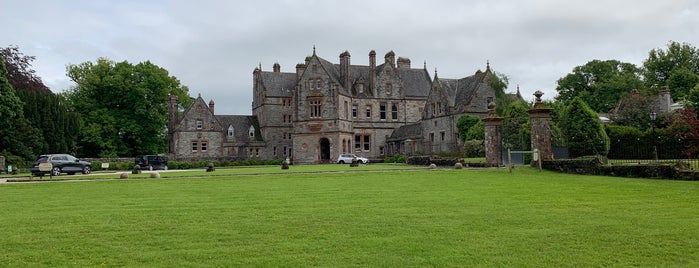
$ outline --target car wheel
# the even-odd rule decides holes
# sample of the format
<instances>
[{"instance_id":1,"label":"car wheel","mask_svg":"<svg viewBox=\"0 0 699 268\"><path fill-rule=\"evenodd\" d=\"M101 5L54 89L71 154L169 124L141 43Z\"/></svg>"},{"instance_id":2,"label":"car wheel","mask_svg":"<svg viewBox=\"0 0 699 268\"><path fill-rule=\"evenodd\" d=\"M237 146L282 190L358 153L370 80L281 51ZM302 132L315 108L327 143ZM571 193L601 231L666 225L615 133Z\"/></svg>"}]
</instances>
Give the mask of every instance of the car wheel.
<instances>
[{"instance_id":1,"label":"car wheel","mask_svg":"<svg viewBox=\"0 0 699 268\"><path fill-rule=\"evenodd\" d=\"M84 168L83 166L82 173L83 174L90 174L91 172L91 167L89 166L85 166Z\"/></svg>"},{"instance_id":2,"label":"car wheel","mask_svg":"<svg viewBox=\"0 0 699 268\"><path fill-rule=\"evenodd\" d=\"M344 164L346 163L342 160L338 161L338 164Z\"/></svg>"},{"instance_id":3,"label":"car wheel","mask_svg":"<svg viewBox=\"0 0 699 268\"><path fill-rule=\"evenodd\" d=\"M59 176L61 172L61 169L58 167L54 167L51 171L51 175L54 176Z\"/></svg>"}]
</instances>

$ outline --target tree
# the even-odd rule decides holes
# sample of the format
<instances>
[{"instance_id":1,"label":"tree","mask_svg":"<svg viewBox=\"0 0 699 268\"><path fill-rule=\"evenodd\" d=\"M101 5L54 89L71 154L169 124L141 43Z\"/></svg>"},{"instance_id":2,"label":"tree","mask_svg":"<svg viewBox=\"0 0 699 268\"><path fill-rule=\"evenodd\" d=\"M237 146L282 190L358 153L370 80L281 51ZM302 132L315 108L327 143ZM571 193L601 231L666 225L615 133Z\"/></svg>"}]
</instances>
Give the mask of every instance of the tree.
<instances>
[{"instance_id":1,"label":"tree","mask_svg":"<svg viewBox=\"0 0 699 268\"><path fill-rule=\"evenodd\" d=\"M681 67L673 71L669 78L667 82L670 93L672 97L676 100L681 100L686 98L690 93L691 89L698 85L699 85L699 74L693 72L685 68Z\"/></svg>"},{"instance_id":2,"label":"tree","mask_svg":"<svg viewBox=\"0 0 699 268\"><path fill-rule=\"evenodd\" d=\"M514 97L506 93L505 91L507 88L509 83L509 79L506 75L499 73L495 72L491 72L488 77L488 85L494 90L495 96L496 110L496 114L501 115L504 113L505 108L509 106L513 102L517 101Z\"/></svg>"},{"instance_id":3,"label":"tree","mask_svg":"<svg viewBox=\"0 0 699 268\"><path fill-rule=\"evenodd\" d=\"M505 109L503 118L502 131L503 142L507 148L518 149L527 149L531 147L529 117L528 111L529 109L528 105L522 102L513 102Z\"/></svg>"},{"instance_id":4,"label":"tree","mask_svg":"<svg viewBox=\"0 0 699 268\"><path fill-rule=\"evenodd\" d=\"M4 48L0 48L0 56L4 59L7 70L7 78L10 84L12 84L16 91L33 91L51 94L53 94L47 86L43 84L41 78L36 75L35 71L31 67L31 62L35 60L35 56L27 56L20 52L18 46L11 46Z\"/></svg>"},{"instance_id":5,"label":"tree","mask_svg":"<svg viewBox=\"0 0 699 268\"><path fill-rule=\"evenodd\" d=\"M646 86L657 90L662 87L669 86L671 95L676 99L680 99L688 93L690 89L696 85L696 78L690 74L699 75L699 50L688 43L679 43L671 40L667 45L667 49L654 49L649 52L649 57L643 62L644 70L644 75Z\"/></svg>"},{"instance_id":6,"label":"tree","mask_svg":"<svg viewBox=\"0 0 699 268\"><path fill-rule=\"evenodd\" d=\"M686 100L686 104L687 108L692 108L696 111L697 110L699 110L699 84L696 85L696 86L691 89L688 95Z\"/></svg>"},{"instance_id":7,"label":"tree","mask_svg":"<svg viewBox=\"0 0 699 268\"><path fill-rule=\"evenodd\" d=\"M625 63L615 60L592 60L584 65L575 67L573 72L558 80L556 89L558 92L556 99L567 105L576 97L580 97L584 101L595 111L602 112L607 112L613 109L621 95L628 92L632 89L639 89L642 85L642 81L640 76L641 70L631 63Z\"/></svg>"},{"instance_id":8,"label":"tree","mask_svg":"<svg viewBox=\"0 0 699 268\"><path fill-rule=\"evenodd\" d=\"M23 55L16 46L0 49L0 56L7 62L8 76L8 82L14 87L16 95L23 101L23 114L31 126L39 130L38 142L31 142L32 151L40 153L68 153L72 151L76 144L79 129L78 124L78 116L66 102L63 97L53 94L35 73L31 63L36 57Z\"/></svg>"},{"instance_id":9,"label":"tree","mask_svg":"<svg viewBox=\"0 0 699 268\"><path fill-rule=\"evenodd\" d=\"M695 110L690 108L675 111L665 118L664 122L667 126L667 130L670 137L679 140L681 140L684 146L682 154L690 158L696 157L697 152L699 152L699 119Z\"/></svg>"},{"instance_id":10,"label":"tree","mask_svg":"<svg viewBox=\"0 0 699 268\"><path fill-rule=\"evenodd\" d=\"M79 146L82 153L87 156L131 156L141 154L164 153L166 149L167 101L169 94L176 94L185 106L190 99L187 87L181 85L178 79L170 75L166 70L147 61L134 65L126 61L117 63L100 57L96 62L85 62L78 65L68 65L67 74L77 85L67 93L67 98L81 116Z\"/></svg>"},{"instance_id":11,"label":"tree","mask_svg":"<svg viewBox=\"0 0 699 268\"><path fill-rule=\"evenodd\" d=\"M485 133L484 122L480 119L478 122L469 128L466 134L466 140L481 140L481 141L485 139Z\"/></svg>"},{"instance_id":12,"label":"tree","mask_svg":"<svg viewBox=\"0 0 699 268\"><path fill-rule=\"evenodd\" d=\"M480 121L481 121L480 118L474 116L468 115L463 115L458 119L457 124L457 128L459 136L462 141L466 141L467 139L467 134L470 128L476 124Z\"/></svg>"},{"instance_id":13,"label":"tree","mask_svg":"<svg viewBox=\"0 0 699 268\"><path fill-rule=\"evenodd\" d=\"M24 118L22 109L24 103L16 95L14 89L6 77L7 71L5 67L4 60L0 59L0 148L3 154L20 156L26 159L33 158L36 153L32 146L40 141L40 134L37 129L33 128L29 122Z\"/></svg>"},{"instance_id":14,"label":"tree","mask_svg":"<svg viewBox=\"0 0 699 268\"><path fill-rule=\"evenodd\" d=\"M604 125L595 112L579 97L575 97L570 103L564 112L559 125L566 139L571 157L575 157L591 155L601 155L606 156L610 148L610 141L605 131Z\"/></svg>"}]
</instances>

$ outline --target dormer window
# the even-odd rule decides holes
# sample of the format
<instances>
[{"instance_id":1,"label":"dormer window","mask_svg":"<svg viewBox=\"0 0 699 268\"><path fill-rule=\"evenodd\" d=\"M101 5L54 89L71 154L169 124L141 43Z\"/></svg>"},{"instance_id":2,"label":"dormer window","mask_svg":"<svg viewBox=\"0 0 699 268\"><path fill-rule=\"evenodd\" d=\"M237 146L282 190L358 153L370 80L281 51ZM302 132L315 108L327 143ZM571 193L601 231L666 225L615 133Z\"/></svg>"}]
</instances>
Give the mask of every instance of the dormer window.
<instances>
[{"instance_id":1,"label":"dormer window","mask_svg":"<svg viewBox=\"0 0 699 268\"><path fill-rule=\"evenodd\" d=\"M201 120L196 120L196 129L199 130L203 129L203 121Z\"/></svg>"},{"instance_id":2,"label":"dormer window","mask_svg":"<svg viewBox=\"0 0 699 268\"><path fill-rule=\"evenodd\" d=\"M321 87L322 80L321 79L317 79L316 84L316 89L318 89L318 91Z\"/></svg>"},{"instance_id":3,"label":"dormer window","mask_svg":"<svg viewBox=\"0 0 699 268\"><path fill-rule=\"evenodd\" d=\"M234 129L232 125L230 126L229 127L227 132L227 136L230 138L234 137Z\"/></svg>"},{"instance_id":4,"label":"dormer window","mask_svg":"<svg viewBox=\"0 0 699 268\"><path fill-rule=\"evenodd\" d=\"M364 91L363 84L358 84L357 87L357 89L360 94L363 93L364 93Z\"/></svg>"},{"instance_id":5,"label":"dormer window","mask_svg":"<svg viewBox=\"0 0 699 268\"><path fill-rule=\"evenodd\" d=\"M254 126L251 126L249 129L249 137L253 138L254 136L255 138L255 130Z\"/></svg>"}]
</instances>

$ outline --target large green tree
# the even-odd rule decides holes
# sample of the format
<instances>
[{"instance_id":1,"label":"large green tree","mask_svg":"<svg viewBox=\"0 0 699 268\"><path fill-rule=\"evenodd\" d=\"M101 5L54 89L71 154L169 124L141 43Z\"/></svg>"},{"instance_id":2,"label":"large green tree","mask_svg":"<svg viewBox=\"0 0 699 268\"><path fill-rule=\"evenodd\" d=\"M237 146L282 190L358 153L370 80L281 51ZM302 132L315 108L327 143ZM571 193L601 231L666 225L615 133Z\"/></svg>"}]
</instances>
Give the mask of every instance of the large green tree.
<instances>
[{"instance_id":1,"label":"large green tree","mask_svg":"<svg viewBox=\"0 0 699 268\"><path fill-rule=\"evenodd\" d=\"M674 41L670 41L665 50L660 48L651 50L647 59L643 62L644 70L644 75L646 86L657 90L662 87L668 86L674 99L678 100L683 98L696 85L699 78L695 77L699 74L699 50L688 43L681 43Z\"/></svg>"},{"instance_id":2,"label":"large green tree","mask_svg":"<svg viewBox=\"0 0 699 268\"><path fill-rule=\"evenodd\" d=\"M0 56L6 62L8 82L14 87L17 96L23 101L23 115L33 127L39 130L39 134L36 138L37 142L31 144L32 150L41 153L71 153L76 145L79 128L78 123L78 115L67 105L62 96L56 95L45 85L32 68L32 63L36 57L24 55L15 45L5 48L0 48ZM32 131L27 133L37 133Z\"/></svg>"},{"instance_id":3,"label":"large green tree","mask_svg":"<svg viewBox=\"0 0 699 268\"><path fill-rule=\"evenodd\" d=\"M19 97L17 97L14 89L7 79L7 70L4 63L4 59L0 58L0 153L6 156L16 155L26 159L31 159L37 154L37 150L33 146L41 141L40 136L40 132L35 128L24 118L23 109L24 104Z\"/></svg>"},{"instance_id":4,"label":"large green tree","mask_svg":"<svg viewBox=\"0 0 699 268\"><path fill-rule=\"evenodd\" d=\"M162 153L166 151L167 100L169 94L175 94L184 102L190 100L187 87L180 84L178 79L169 75L168 71L147 61L135 65L126 61L116 62L103 58L93 62L86 62L67 66L67 75L77 84L67 94L68 99L81 116L81 130L79 144L79 148L85 156L131 156L141 154Z\"/></svg>"},{"instance_id":5,"label":"large green tree","mask_svg":"<svg viewBox=\"0 0 699 268\"><path fill-rule=\"evenodd\" d=\"M608 112L613 109L621 96L628 93L633 89L638 89L643 85L640 74L640 69L631 63L626 63L615 60L592 60L584 65L575 67L572 72L564 77L559 79L556 89L558 92L556 99L567 105L576 97L580 98L588 104L594 111L601 112Z\"/></svg>"},{"instance_id":6,"label":"large green tree","mask_svg":"<svg viewBox=\"0 0 699 268\"><path fill-rule=\"evenodd\" d=\"M590 108L580 97L575 97L567 107L562 116L559 125L569 148L570 157L577 157L591 155L601 155L606 156L610 148L610 141L605 131L604 126L597 113Z\"/></svg>"}]
</instances>

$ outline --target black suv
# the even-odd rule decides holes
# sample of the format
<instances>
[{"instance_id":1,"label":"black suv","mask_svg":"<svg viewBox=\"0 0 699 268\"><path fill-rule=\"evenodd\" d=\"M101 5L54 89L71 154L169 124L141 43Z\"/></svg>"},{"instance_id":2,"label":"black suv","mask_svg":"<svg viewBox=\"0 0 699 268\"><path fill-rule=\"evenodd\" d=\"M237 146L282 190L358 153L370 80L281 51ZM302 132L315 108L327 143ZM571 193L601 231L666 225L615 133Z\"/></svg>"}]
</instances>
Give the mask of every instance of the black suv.
<instances>
[{"instance_id":1,"label":"black suv","mask_svg":"<svg viewBox=\"0 0 699 268\"><path fill-rule=\"evenodd\" d=\"M156 170L154 169L168 170L168 158L164 156L156 155L140 155L135 158L135 165L138 165L141 169Z\"/></svg>"},{"instance_id":2,"label":"black suv","mask_svg":"<svg viewBox=\"0 0 699 268\"><path fill-rule=\"evenodd\" d=\"M42 176L46 173L39 170L39 164L44 163L52 163L51 175L56 176L60 175L60 173L67 173L68 175L72 175L80 171L83 174L87 174L91 173L92 166L90 162L80 160L71 155L67 154L53 154L49 155L41 155L33 164L31 169L32 174L36 176Z\"/></svg>"}]
</instances>

